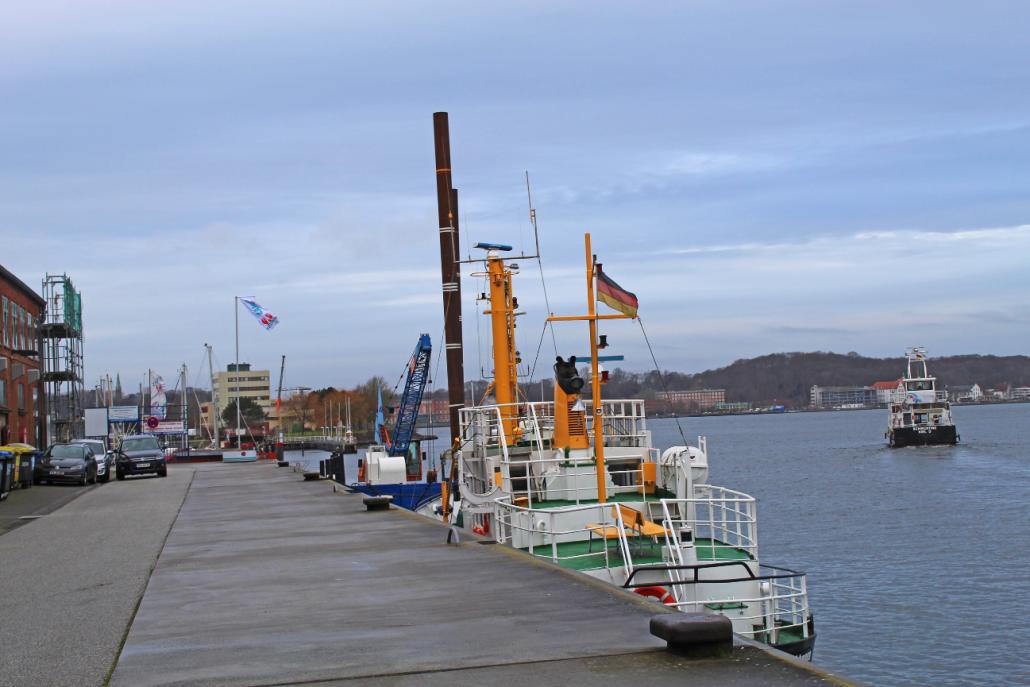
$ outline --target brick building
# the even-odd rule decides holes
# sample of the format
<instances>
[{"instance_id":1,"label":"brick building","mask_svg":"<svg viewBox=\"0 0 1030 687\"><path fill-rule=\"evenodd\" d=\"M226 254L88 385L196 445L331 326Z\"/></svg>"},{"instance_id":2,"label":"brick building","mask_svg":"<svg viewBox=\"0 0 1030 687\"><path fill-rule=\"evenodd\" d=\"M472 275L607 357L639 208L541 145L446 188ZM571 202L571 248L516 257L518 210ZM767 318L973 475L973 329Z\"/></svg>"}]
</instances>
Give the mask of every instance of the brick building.
<instances>
[{"instance_id":1,"label":"brick building","mask_svg":"<svg viewBox=\"0 0 1030 687\"><path fill-rule=\"evenodd\" d=\"M694 390L679 390L657 392L657 398L662 401L666 401L671 404L700 409L712 408L721 403L725 403L725 389L696 389Z\"/></svg>"},{"instance_id":2,"label":"brick building","mask_svg":"<svg viewBox=\"0 0 1030 687\"><path fill-rule=\"evenodd\" d=\"M44 299L8 270L0 265L0 445L16 442L22 442L40 446L46 442L42 432L42 423L38 421L41 416L42 392L38 339L37 334L45 306Z\"/></svg>"}]
</instances>

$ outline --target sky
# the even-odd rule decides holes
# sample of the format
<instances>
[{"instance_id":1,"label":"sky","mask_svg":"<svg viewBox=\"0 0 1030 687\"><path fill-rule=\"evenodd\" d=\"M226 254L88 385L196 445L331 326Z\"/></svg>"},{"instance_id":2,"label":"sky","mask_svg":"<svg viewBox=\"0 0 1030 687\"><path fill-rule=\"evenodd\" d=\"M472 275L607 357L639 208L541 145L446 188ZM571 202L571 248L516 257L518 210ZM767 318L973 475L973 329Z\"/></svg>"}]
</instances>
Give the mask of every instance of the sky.
<instances>
[{"instance_id":1,"label":"sky","mask_svg":"<svg viewBox=\"0 0 1030 687\"><path fill-rule=\"evenodd\" d=\"M273 372L286 354L285 387L351 386L372 376L399 377L421 331L443 349L432 112L449 111L454 182L460 193L463 255L475 241L511 243L517 251L533 249L524 175L529 171L543 262L524 260L514 286L522 308L517 340L524 360L545 375L554 356L586 351L586 327L564 323L544 336L544 282L552 312L576 315L585 309L583 232L588 231L605 272L639 297L641 319L661 368L693 372L772 352L826 350L887 357L921 344L934 356L965 353L1026 354L1030 331L1030 40L1030 6L1023 2L561 2L446 2L6 0L0 11L0 263L34 286L48 273L67 273L83 294L87 387L107 372L134 388L152 367L168 378L185 362L193 384L204 385L205 342L214 346L216 367L234 360L234 296L254 296L282 322L270 333L241 311L240 359ZM484 287L464 266L465 375L490 374L488 328L471 297ZM602 328L627 370L654 368L638 324L613 321Z\"/></svg>"}]
</instances>

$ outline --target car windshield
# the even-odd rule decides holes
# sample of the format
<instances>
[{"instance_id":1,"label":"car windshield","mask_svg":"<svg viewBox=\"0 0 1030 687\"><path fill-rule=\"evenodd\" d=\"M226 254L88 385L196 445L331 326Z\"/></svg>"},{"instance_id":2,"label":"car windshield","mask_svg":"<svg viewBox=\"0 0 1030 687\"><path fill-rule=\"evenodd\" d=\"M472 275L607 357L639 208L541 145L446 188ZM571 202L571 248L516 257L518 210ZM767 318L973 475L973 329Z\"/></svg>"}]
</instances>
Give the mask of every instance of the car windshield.
<instances>
[{"instance_id":1,"label":"car windshield","mask_svg":"<svg viewBox=\"0 0 1030 687\"><path fill-rule=\"evenodd\" d=\"M123 439L121 446L121 451L159 450L159 446L156 439L152 437L132 437Z\"/></svg>"},{"instance_id":2,"label":"car windshield","mask_svg":"<svg viewBox=\"0 0 1030 687\"><path fill-rule=\"evenodd\" d=\"M105 448L103 443L98 441L83 441L79 442L76 442L89 447L93 450L94 454L101 455L105 454Z\"/></svg>"},{"instance_id":3,"label":"car windshield","mask_svg":"<svg viewBox=\"0 0 1030 687\"><path fill-rule=\"evenodd\" d=\"M50 458L61 459L84 459L84 447L75 445L58 445L52 447L48 453Z\"/></svg>"}]
</instances>

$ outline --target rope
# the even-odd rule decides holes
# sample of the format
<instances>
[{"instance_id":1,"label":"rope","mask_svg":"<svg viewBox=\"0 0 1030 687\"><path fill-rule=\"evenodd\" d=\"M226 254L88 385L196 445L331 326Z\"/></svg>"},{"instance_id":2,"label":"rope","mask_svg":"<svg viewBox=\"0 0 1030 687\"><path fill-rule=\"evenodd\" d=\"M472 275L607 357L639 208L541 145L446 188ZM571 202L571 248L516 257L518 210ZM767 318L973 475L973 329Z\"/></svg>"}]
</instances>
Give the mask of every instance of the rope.
<instances>
[{"instance_id":1,"label":"rope","mask_svg":"<svg viewBox=\"0 0 1030 687\"><path fill-rule=\"evenodd\" d=\"M545 320L542 328L534 361L530 371L529 379L528 383L532 384L535 378L535 371L541 351L545 333L551 323L549 321ZM553 327L552 329L552 337L553 335Z\"/></svg>"},{"instance_id":2,"label":"rope","mask_svg":"<svg viewBox=\"0 0 1030 687\"><path fill-rule=\"evenodd\" d=\"M666 398L670 397L665 379L665 377L660 368L654 353L653 348L647 335L641 318L638 315L637 320L640 327L649 351L664 392L666 393ZM684 434L683 429L680 423L678 416L674 416L677 428L683 442L683 446L689 446Z\"/></svg>"}]
</instances>

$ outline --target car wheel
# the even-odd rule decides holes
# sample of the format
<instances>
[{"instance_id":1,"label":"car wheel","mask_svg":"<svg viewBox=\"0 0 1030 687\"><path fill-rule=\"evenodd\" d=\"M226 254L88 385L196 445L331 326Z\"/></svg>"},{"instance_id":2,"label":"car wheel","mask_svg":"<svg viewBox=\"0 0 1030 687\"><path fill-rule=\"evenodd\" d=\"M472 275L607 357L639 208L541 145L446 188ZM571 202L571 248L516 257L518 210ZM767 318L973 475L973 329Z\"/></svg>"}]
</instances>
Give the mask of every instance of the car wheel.
<instances>
[{"instance_id":1,"label":"car wheel","mask_svg":"<svg viewBox=\"0 0 1030 687\"><path fill-rule=\"evenodd\" d=\"M116 472L116 479L119 481L123 481L125 478L125 476L120 470Z\"/></svg>"},{"instance_id":2,"label":"car wheel","mask_svg":"<svg viewBox=\"0 0 1030 687\"><path fill-rule=\"evenodd\" d=\"M109 482L110 478L110 469L109 469L105 471L102 481L105 483Z\"/></svg>"},{"instance_id":3,"label":"car wheel","mask_svg":"<svg viewBox=\"0 0 1030 687\"><path fill-rule=\"evenodd\" d=\"M165 467L165 469L158 471L157 476L160 477L166 477L167 475L167 470Z\"/></svg>"},{"instance_id":4,"label":"car wheel","mask_svg":"<svg viewBox=\"0 0 1030 687\"><path fill-rule=\"evenodd\" d=\"M80 482L80 486L86 486L88 483L88 475L84 474Z\"/></svg>"}]
</instances>

